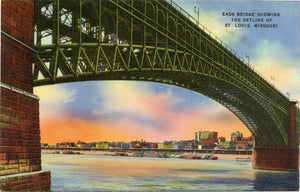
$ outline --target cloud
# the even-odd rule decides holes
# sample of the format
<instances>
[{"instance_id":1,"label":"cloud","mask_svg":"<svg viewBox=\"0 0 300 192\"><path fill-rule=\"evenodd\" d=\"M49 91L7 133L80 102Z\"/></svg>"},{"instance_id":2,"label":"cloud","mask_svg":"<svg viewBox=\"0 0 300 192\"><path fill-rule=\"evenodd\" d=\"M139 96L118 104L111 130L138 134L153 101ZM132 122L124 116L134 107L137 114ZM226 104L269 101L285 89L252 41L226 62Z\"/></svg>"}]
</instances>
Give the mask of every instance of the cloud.
<instances>
[{"instance_id":1,"label":"cloud","mask_svg":"<svg viewBox=\"0 0 300 192\"><path fill-rule=\"evenodd\" d=\"M222 17L220 16L220 12L214 11L208 11L200 9L199 19L201 24L214 34L213 37L216 36L224 42L229 45L229 44L232 45L236 43L240 43L241 41L245 41L246 39L241 37L247 32L245 30L241 29L237 30L233 27L225 27L225 23L228 23L227 17Z\"/></svg>"},{"instance_id":2,"label":"cloud","mask_svg":"<svg viewBox=\"0 0 300 192\"><path fill-rule=\"evenodd\" d=\"M42 137L42 142L54 143L60 141L65 141L69 140L75 142L79 140L83 140L87 142L100 141L130 141L138 139L138 140L143 139L149 141L157 141L161 142L167 140L179 140L194 139L194 133L197 131L215 131L219 132L219 136L224 136L229 138L232 130L241 130L245 135L249 135L249 131L245 127L237 118L231 115L231 121L225 121L220 118L220 114L231 114L226 109L224 113L222 107L217 107L219 110L214 118L215 108L209 108L204 111L192 111L181 113L178 111L170 111L164 110L163 105L157 110L161 110L157 117L164 120L163 126L158 128L151 124L146 124L142 125L133 118L120 118L118 121L114 122L104 120L98 121L93 121L93 122L71 117L67 115L61 116L57 114L50 116L41 118L41 123L42 127L41 131Z\"/></svg>"},{"instance_id":3,"label":"cloud","mask_svg":"<svg viewBox=\"0 0 300 192\"><path fill-rule=\"evenodd\" d=\"M300 58L298 58L287 48L283 46L280 42L276 42L263 39L257 45L254 50L255 58L251 63L257 71L259 71L270 83L275 85L285 96L288 91L291 96L291 99L300 99L300 88L299 84L300 80L300 69L299 62Z\"/></svg>"},{"instance_id":4,"label":"cloud","mask_svg":"<svg viewBox=\"0 0 300 192\"><path fill-rule=\"evenodd\" d=\"M164 93L156 93L151 86L153 84L145 83L141 83L125 81L113 81L104 86L98 86L99 92L102 96L102 100L96 105L100 106L94 110L92 114L99 116L113 116L117 114L124 114L123 117L134 116L140 119L147 121L153 120L154 121L160 121L159 115L161 111L158 109L163 107L166 110L170 109L172 106L178 102L177 98L173 96L170 90L168 90ZM98 100L94 98L93 100Z\"/></svg>"},{"instance_id":5,"label":"cloud","mask_svg":"<svg viewBox=\"0 0 300 192\"><path fill-rule=\"evenodd\" d=\"M47 86L35 87L34 89L34 93L39 96L40 100L40 110L43 111L42 115L45 115L45 113L51 113L49 112L58 113L63 112L65 109L65 105L76 101L74 96L76 95L77 91L76 89L72 90L68 90L62 85L49 85Z\"/></svg>"},{"instance_id":6,"label":"cloud","mask_svg":"<svg viewBox=\"0 0 300 192\"><path fill-rule=\"evenodd\" d=\"M182 105L186 104L190 101L189 97L196 97L193 94L188 96L189 91L183 89L159 84L121 81L113 81L106 83L93 83L93 85L78 84L78 89L70 89L71 86L63 85L41 87L35 91L41 98L41 117L40 115L41 126L42 142L52 143L69 140L74 141L80 140L93 141L130 141L138 139L144 139L148 141L156 141L194 139L194 131L204 130L221 131L225 127L232 127L229 123L233 123L235 127L243 126L241 122L233 117L231 121L226 121L222 115L224 109L214 102L213 107L208 107L206 102L198 104L199 108L177 107L178 104ZM88 98L79 97L85 89L90 90L94 98L82 105L79 100ZM84 110L87 117L93 113L94 117L89 119L81 117L74 113L69 112L75 110ZM234 116L225 109L225 115ZM84 89L81 86L89 87ZM95 89L91 90L92 86Z\"/></svg>"},{"instance_id":7,"label":"cloud","mask_svg":"<svg viewBox=\"0 0 300 192\"><path fill-rule=\"evenodd\" d=\"M114 104L115 106L109 109L107 107L104 111L100 110L98 115L102 115L109 112L112 116L118 112L124 112L124 116L119 118L115 124L118 124L118 127L123 127L126 129L131 128L132 135L136 130L145 140L157 140L162 141L167 140L171 140L175 138L180 139L193 139L195 131L206 130L224 131L225 126L229 131L224 135L228 138L231 133L231 128L240 129L240 128L244 129L245 134L250 133L242 123L242 122L229 111L220 105L214 102L210 105L202 104L206 106L204 107L198 104L199 108L192 107L190 108L180 108L174 107L181 103L188 103L189 98L183 95L173 93L174 89L168 86L164 91L160 92L156 92L150 87L158 84L146 84L126 82L115 82L105 88L106 94L111 96L108 98L109 102ZM125 115L129 113L134 114L131 116ZM146 121L145 123L141 123L141 121Z\"/></svg>"}]
</instances>

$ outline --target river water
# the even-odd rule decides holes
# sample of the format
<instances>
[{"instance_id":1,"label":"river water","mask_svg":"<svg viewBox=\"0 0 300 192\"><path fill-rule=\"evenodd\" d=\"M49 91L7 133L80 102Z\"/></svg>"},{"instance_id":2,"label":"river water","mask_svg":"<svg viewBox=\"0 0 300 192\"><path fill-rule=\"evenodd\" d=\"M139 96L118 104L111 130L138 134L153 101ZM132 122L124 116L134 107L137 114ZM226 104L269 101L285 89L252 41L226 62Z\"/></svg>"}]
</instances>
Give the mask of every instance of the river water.
<instances>
[{"instance_id":1,"label":"river water","mask_svg":"<svg viewBox=\"0 0 300 192\"><path fill-rule=\"evenodd\" d=\"M299 191L299 176L298 172L288 172L259 170L251 169L251 162L242 162L219 160L194 160L170 158L149 158L127 157L92 155L73 155L51 154L42 154L42 166L44 171L51 170L52 191L165 191L242 191L246 190L255 191L275 190L282 191L292 190Z\"/></svg>"}]
</instances>

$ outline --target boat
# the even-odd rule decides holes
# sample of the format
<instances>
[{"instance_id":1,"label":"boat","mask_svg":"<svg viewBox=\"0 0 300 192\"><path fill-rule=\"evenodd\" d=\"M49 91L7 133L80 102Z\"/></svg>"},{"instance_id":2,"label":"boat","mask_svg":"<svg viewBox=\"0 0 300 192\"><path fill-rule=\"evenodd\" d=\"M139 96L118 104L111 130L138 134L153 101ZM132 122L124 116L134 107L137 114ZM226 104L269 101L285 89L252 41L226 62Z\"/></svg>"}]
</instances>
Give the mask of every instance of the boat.
<instances>
[{"instance_id":1,"label":"boat","mask_svg":"<svg viewBox=\"0 0 300 192\"><path fill-rule=\"evenodd\" d=\"M236 161L245 162L251 162L251 158L249 157L247 158L236 158Z\"/></svg>"},{"instance_id":2,"label":"boat","mask_svg":"<svg viewBox=\"0 0 300 192\"><path fill-rule=\"evenodd\" d=\"M211 156L212 155L208 155L206 154L202 156L202 159L209 160Z\"/></svg>"},{"instance_id":3,"label":"boat","mask_svg":"<svg viewBox=\"0 0 300 192\"><path fill-rule=\"evenodd\" d=\"M80 152L68 151L62 151L62 154L80 154Z\"/></svg>"},{"instance_id":4,"label":"boat","mask_svg":"<svg viewBox=\"0 0 300 192\"><path fill-rule=\"evenodd\" d=\"M155 153L147 153L143 156L145 157L149 157L162 158L169 158L169 156L165 154Z\"/></svg>"},{"instance_id":5,"label":"boat","mask_svg":"<svg viewBox=\"0 0 300 192\"><path fill-rule=\"evenodd\" d=\"M116 153L111 156L128 156L128 154L126 153Z\"/></svg>"},{"instance_id":6,"label":"boat","mask_svg":"<svg viewBox=\"0 0 300 192\"><path fill-rule=\"evenodd\" d=\"M180 155L179 158L182 159L201 159L203 158L199 155L195 154L182 154L184 155Z\"/></svg>"},{"instance_id":7,"label":"boat","mask_svg":"<svg viewBox=\"0 0 300 192\"><path fill-rule=\"evenodd\" d=\"M210 160L217 160L219 158L216 156L212 156L211 155Z\"/></svg>"}]
</instances>

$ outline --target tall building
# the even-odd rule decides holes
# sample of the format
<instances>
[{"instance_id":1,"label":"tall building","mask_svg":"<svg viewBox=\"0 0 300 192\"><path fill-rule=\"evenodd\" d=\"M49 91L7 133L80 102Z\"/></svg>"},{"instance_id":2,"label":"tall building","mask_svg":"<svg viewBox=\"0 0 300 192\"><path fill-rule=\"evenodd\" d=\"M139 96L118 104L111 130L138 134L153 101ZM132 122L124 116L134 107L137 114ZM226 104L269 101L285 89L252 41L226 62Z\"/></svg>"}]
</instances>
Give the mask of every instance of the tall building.
<instances>
[{"instance_id":1,"label":"tall building","mask_svg":"<svg viewBox=\"0 0 300 192\"><path fill-rule=\"evenodd\" d=\"M202 131L197 131L199 132L195 132L195 141L198 141L199 142L203 140L210 140L214 142L218 142L218 132Z\"/></svg>"},{"instance_id":2,"label":"tall building","mask_svg":"<svg viewBox=\"0 0 300 192\"><path fill-rule=\"evenodd\" d=\"M218 142L218 132L210 132L210 141L211 139L214 143Z\"/></svg>"},{"instance_id":3,"label":"tall building","mask_svg":"<svg viewBox=\"0 0 300 192\"><path fill-rule=\"evenodd\" d=\"M240 141L243 137L243 133L242 133L238 131L234 132L231 134L231 141Z\"/></svg>"},{"instance_id":4,"label":"tall building","mask_svg":"<svg viewBox=\"0 0 300 192\"><path fill-rule=\"evenodd\" d=\"M203 131L199 131L195 133L195 142L200 143L202 148L205 149L213 149L214 147L214 143L217 143L218 141L218 134L217 132Z\"/></svg>"}]
</instances>

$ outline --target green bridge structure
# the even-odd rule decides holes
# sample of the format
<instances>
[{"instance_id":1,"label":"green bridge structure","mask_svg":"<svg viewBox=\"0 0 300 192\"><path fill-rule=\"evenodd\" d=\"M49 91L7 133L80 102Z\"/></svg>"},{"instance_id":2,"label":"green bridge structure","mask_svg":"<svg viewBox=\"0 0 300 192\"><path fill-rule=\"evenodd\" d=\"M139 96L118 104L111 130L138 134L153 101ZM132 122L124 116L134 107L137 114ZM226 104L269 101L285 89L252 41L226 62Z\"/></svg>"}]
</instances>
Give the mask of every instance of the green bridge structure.
<instances>
[{"instance_id":1,"label":"green bridge structure","mask_svg":"<svg viewBox=\"0 0 300 192\"><path fill-rule=\"evenodd\" d=\"M31 86L39 86L53 84L83 81L110 80L124 80L149 81L179 86L204 95L214 100L227 108L243 122L255 138L255 147L253 151L252 168L265 169L298 171L299 145L300 110L296 105L297 101L291 101L246 63L231 49L179 6L171 0L34 0L31 7L34 11L34 21L29 43L21 40L4 28L1 36L31 52L33 65L28 65L32 79ZM7 78L1 78L1 89L16 94L22 94L38 102L38 98L32 93L32 88L25 89ZM36 168L17 172L32 172L41 170L41 165L37 158L33 161ZM19 120L22 127L22 118L11 117L10 126L16 126L11 122ZM32 153L41 156L36 142ZM4 108L12 107L12 105L0 105ZM0 175L10 175L7 171ZM39 134L39 125L37 121L38 131L37 138ZM4 0L8 2L12 0Z\"/></svg>"}]
</instances>

